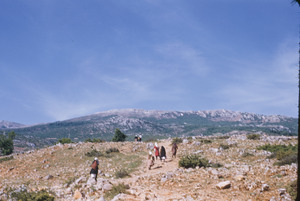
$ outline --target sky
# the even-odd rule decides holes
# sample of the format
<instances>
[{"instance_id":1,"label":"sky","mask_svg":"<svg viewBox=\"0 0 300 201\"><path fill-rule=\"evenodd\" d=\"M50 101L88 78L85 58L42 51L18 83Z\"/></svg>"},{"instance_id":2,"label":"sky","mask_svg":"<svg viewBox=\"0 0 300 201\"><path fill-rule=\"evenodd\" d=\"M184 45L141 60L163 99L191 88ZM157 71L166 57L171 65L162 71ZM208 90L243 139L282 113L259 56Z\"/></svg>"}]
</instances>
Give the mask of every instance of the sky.
<instances>
[{"instance_id":1,"label":"sky","mask_svg":"<svg viewBox=\"0 0 300 201\"><path fill-rule=\"evenodd\" d=\"M28 125L59 121L109 110L130 108L150 110L183 111L215 110L220 109L269 115L282 115L297 118L298 110L299 13L300 9L298 5L292 5L289 0L159 0L42 0L0 0L0 120L12 121Z\"/></svg>"}]
</instances>

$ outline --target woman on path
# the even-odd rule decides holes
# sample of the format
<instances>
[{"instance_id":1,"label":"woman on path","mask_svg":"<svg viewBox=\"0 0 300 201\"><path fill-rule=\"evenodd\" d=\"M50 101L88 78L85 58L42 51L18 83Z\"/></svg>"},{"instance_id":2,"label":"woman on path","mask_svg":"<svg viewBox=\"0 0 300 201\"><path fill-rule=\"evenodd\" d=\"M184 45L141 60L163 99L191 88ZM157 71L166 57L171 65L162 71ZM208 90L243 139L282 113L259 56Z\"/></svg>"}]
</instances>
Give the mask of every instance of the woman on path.
<instances>
[{"instance_id":1,"label":"woman on path","mask_svg":"<svg viewBox=\"0 0 300 201\"><path fill-rule=\"evenodd\" d=\"M176 159L176 155L178 147L176 143L174 143L172 147L172 158L175 157Z\"/></svg>"},{"instance_id":2,"label":"woman on path","mask_svg":"<svg viewBox=\"0 0 300 201\"><path fill-rule=\"evenodd\" d=\"M155 154L155 155L156 161L158 156L159 158L159 148L157 143L155 142L154 150Z\"/></svg>"},{"instance_id":3,"label":"woman on path","mask_svg":"<svg viewBox=\"0 0 300 201\"><path fill-rule=\"evenodd\" d=\"M164 147L165 146L161 146L160 154L160 158L164 163L165 161L166 157L167 159L166 155L166 151Z\"/></svg>"}]
</instances>

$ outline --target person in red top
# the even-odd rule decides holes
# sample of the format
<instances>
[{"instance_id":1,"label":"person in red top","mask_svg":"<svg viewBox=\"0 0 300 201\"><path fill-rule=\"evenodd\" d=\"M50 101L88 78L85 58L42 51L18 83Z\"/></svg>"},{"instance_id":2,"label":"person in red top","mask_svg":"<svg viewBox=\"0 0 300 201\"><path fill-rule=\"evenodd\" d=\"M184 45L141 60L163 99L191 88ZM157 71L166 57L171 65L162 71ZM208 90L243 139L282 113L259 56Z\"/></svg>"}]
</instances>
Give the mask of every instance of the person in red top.
<instances>
[{"instance_id":1,"label":"person in red top","mask_svg":"<svg viewBox=\"0 0 300 201\"><path fill-rule=\"evenodd\" d=\"M155 142L154 150L156 159L157 161L157 157L161 156L160 155L159 152L159 148L157 143Z\"/></svg>"}]
</instances>

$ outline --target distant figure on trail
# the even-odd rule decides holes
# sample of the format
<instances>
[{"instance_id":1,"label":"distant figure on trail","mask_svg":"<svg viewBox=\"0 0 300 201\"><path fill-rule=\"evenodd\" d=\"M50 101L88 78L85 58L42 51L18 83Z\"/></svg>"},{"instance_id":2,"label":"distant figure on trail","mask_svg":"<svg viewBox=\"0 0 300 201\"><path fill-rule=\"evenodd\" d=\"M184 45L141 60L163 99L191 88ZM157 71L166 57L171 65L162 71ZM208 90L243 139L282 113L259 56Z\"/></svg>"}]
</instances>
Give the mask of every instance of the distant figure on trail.
<instances>
[{"instance_id":1,"label":"distant figure on trail","mask_svg":"<svg viewBox=\"0 0 300 201\"><path fill-rule=\"evenodd\" d=\"M139 135L137 141L140 142L142 141L142 135Z\"/></svg>"},{"instance_id":2,"label":"distant figure on trail","mask_svg":"<svg viewBox=\"0 0 300 201\"><path fill-rule=\"evenodd\" d=\"M153 165L154 167L154 156L153 156L151 151L150 150L148 157L148 169L150 170Z\"/></svg>"},{"instance_id":3,"label":"distant figure on trail","mask_svg":"<svg viewBox=\"0 0 300 201\"><path fill-rule=\"evenodd\" d=\"M95 158L94 161L93 161L91 166L92 168L90 172L91 177L96 179L95 180L97 183L97 178L98 172L99 166L98 168L99 164L98 158Z\"/></svg>"},{"instance_id":4,"label":"distant figure on trail","mask_svg":"<svg viewBox=\"0 0 300 201\"><path fill-rule=\"evenodd\" d=\"M161 159L164 163L165 161L166 157L167 159L166 155L166 151L164 147L165 146L161 146L160 155L160 161Z\"/></svg>"},{"instance_id":5,"label":"distant figure on trail","mask_svg":"<svg viewBox=\"0 0 300 201\"><path fill-rule=\"evenodd\" d=\"M155 141L155 143L154 149L155 155L156 161L157 159L160 155L159 154L159 148L157 143Z\"/></svg>"},{"instance_id":6,"label":"distant figure on trail","mask_svg":"<svg viewBox=\"0 0 300 201\"><path fill-rule=\"evenodd\" d=\"M176 159L176 155L178 147L176 143L173 143L172 150L172 158L175 157Z\"/></svg>"},{"instance_id":7,"label":"distant figure on trail","mask_svg":"<svg viewBox=\"0 0 300 201\"><path fill-rule=\"evenodd\" d=\"M136 134L134 140L136 143L138 140L138 136Z\"/></svg>"}]
</instances>

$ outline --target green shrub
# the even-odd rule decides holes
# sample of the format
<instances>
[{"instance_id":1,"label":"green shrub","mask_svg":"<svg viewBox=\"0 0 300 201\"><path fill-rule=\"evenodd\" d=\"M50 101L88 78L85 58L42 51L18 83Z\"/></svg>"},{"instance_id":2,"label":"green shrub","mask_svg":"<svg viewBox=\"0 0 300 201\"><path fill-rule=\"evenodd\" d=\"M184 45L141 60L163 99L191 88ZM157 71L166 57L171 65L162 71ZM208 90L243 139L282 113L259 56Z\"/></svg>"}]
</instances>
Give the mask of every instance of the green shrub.
<instances>
[{"instance_id":1,"label":"green shrub","mask_svg":"<svg viewBox=\"0 0 300 201\"><path fill-rule=\"evenodd\" d=\"M73 143L71 139L69 138L62 138L58 140L57 145L58 143L65 144Z\"/></svg>"},{"instance_id":2,"label":"green shrub","mask_svg":"<svg viewBox=\"0 0 300 201\"><path fill-rule=\"evenodd\" d=\"M127 190L130 188L129 185L125 185L124 183L120 183L122 184L114 185L113 186L112 190L109 191L105 193L104 198L110 200L116 196L117 195L122 193L124 194L128 194Z\"/></svg>"},{"instance_id":3,"label":"green shrub","mask_svg":"<svg viewBox=\"0 0 300 201\"><path fill-rule=\"evenodd\" d=\"M180 157L179 164L180 167L189 168L194 168L198 166L199 167L208 167L209 165L209 163L207 159L201 157L200 155L196 154L191 154L193 155L188 155L182 157L181 159Z\"/></svg>"},{"instance_id":4,"label":"green shrub","mask_svg":"<svg viewBox=\"0 0 300 201\"><path fill-rule=\"evenodd\" d=\"M99 143L105 142L99 138L95 138L91 139L89 138L84 141L86 142Z\"/></svg>"},{"instance_id":5,"label":"green shrub","mask_svg":"<svg viewBox=\"0 0 300 201\"><path fill-rule=\"evenodd\" d=\"M175 137L177 138L173 138L172 143L173 145L174 143L178 144L182 143L183 139L179 138Z\"/></svg>"},{"instance_id":6,"label":"green shrub","mask_svg":"<svg viewBox=\"0 0 300 201\"><path fill-rule=\"evenodd\" d=\"M11 197L12 199L24 201L54 201L54 196L50 195L47 191L43 190L35 192L28 192L25 190L26 191L14 192L11 195Z\"/></svg>"},{"instance_id":7,"label":"green shrub","mask_svg":"<svg viewBox=\"0 0 300 201\"><path fill-rule=\"evenodd\" d=\"M275 165L279 165L279 166L293 163L297 163L297 155L298 145L294 146L290 145L286 146L287 145L273 145L267 144L256 148L259 150L263 150L267 151L272 152L272 155L268 157L271 158L275 158L279 161L275 163L273 164Z\"/></svg>"},{"instance_id":8,"label":"green shrub","mask_svg":"<svg viewBox=\"0 0 300 201\"><path fill-rule=\"evenodd\" d=\"M120 151L116 148L110 148L105 151L107 155L108 154L113 153L115 152L119 152Z\"/></svg>"},{"instance_id":9,"label":"green shrub","mask_svg":"<svg viewBox=\"0 0 300 201\"><path fill-rule=\"evenodd\" d=\"M85 155L89 157L100 157L105 155L101 152L94 149L90 152L87 152Z\"/></svg>"},{"instance_id":10,"label":"green shrub","mask_svg":"<svg viewBox=\"0 0 300 201\"><path fill-rule=\"evenodd\" d=\"M242 155L242 157L249 157L254 156L254 155L248 152L244 152Z\"/></svg>"},{"instance_id":11,"label":"green shrub","mask_svg":"<svg viewBox=\"0 0 300 201\"><path fill-rule=\"evenodd\" d=\"M258 134L248 134L247 137L247 139L254 140L259 140L261 136Z\"/></svg>"},{"instance_id":12,"label":"green shrub","mask_svg":"<svg viewBox=\"0 0 300 201\"><path fill-rule=\"evenodd\" d=\"M15 157L11 156L8 156L10 157L6 157L0 158L0 163L4 161L8 161L13 159Z\"/></svg>"},{"instance_id":13,"label":"green shrub","mask_svg":"<svg viewBox=\"0 0 300 201\"><path fill-rule=\"evenodd\" d=\"M230 148L230 145L226 144L220 144L220 148L225 149L223 150L228 149Z\"/></svg>"},{"instance_id":14,"label":"green shrub","mask_svg":"<svg viewBox=\"0 0 300 201\"><path fill-rule=\"evenodd\" d=\"M212 140L206 139L201 139L199 140L201 143L208 144L212 143Z\"/></svg>"},{"instance_id":15,"label":"green shrub","mask_svg":"<svg viewBox=\"0 0 300 201\"><path fill-rule=\"evenodd\" d=\"M287 191L294 201L295 199L296 201L297 191L297 180L295 180L292 182L286 187Z\"/></svg>"},{"instance_id":16,"label":"green shrub","mask_svg":"<svg viewBox=\"0 0 300 201\"><path fill-rule=\"evenodd\" d=\"M115 177L118 178L122 178L130 176L128 172L124 169L122 169L120 170L115 173Z\"/></svg>"}]
</instances>

